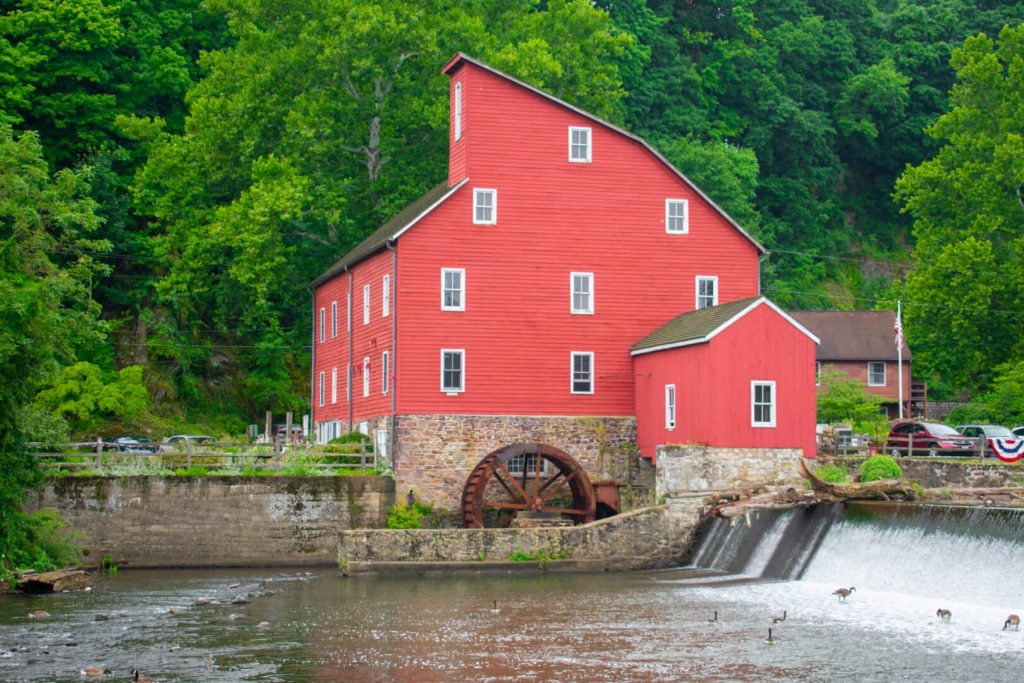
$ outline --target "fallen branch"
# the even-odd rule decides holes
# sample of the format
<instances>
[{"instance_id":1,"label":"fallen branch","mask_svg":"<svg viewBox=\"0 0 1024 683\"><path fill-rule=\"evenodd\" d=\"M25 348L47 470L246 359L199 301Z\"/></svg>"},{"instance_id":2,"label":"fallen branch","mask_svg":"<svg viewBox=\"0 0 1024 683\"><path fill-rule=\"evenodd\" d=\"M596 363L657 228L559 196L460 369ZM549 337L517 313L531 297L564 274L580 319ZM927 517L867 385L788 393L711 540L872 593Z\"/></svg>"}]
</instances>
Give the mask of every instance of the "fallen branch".
<instances>
[{"instance_id":1,"label":"fallen branch","mask_svg":"<svg viewBox=\"0 0 1024 683\"><path fill-rule=\"evenodd\" d=\"M917 494L908 483L893 479L886 479L865 483L829 483L815 476L807 467L802 459L798 464L799 474L809 480L813 491L822 502L839 502L847 500L889 500L894 497L898 497L909 500L916 498Z\"/></svg>"}]
</instances>

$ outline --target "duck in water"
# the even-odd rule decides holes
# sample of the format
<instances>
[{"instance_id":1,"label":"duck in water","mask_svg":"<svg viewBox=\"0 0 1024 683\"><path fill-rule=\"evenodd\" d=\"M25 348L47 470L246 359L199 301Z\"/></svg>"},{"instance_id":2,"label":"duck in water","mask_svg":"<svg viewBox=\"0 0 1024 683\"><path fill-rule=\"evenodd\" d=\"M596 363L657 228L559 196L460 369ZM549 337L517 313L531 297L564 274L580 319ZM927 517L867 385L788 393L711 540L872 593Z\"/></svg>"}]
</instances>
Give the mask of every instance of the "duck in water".
<instances>
[{"instance_id":1,"label":"duck in water","mask_svg":"<svg viewBox=\"0 0 1024 683\"><path fill-rule=\"evenodd\" d=\"M952 613L949 609L939 608L936 613L939 618L944 622L948 623L951 619Z\"/></svg>"}]
</instances>

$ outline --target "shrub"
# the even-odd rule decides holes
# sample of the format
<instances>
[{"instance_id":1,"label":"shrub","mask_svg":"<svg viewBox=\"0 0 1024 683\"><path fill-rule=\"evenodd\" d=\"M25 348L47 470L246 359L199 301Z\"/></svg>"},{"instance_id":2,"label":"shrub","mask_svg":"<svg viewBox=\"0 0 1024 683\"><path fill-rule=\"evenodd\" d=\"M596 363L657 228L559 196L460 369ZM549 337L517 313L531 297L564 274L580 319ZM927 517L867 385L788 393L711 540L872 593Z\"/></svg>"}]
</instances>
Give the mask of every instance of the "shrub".
<instances>
[{"instance_id":1,"label":"shrub","mask_svg":"<svg viewBox=\"0 0 1024 683\"><path fill-rule=\"evenodd\" d=\"M883 455L876 455L865 460L860 466L861 482L867 482L876 481L882 479L901 479L903 475L901 467L892 457Z\"/></svg>"},{"instance_id":2,"label":"shrub","mask_svg":"<svg viewBox=\"0 0 1024 683\"><path fill-rule=\"evenodd\" d=\"M431 514L433 510L432 505L428 503L414 502L410 505L403 503L393 506L389 510L387 524L387 528L392 529L417 529L422 528L423 517Z\"/></svg>"},{"instance_id":3,"label":"shrub","mask_svg":"<svg viewBox=\"0 0 1024 683\"><path fill-rule=\"evenodd\" d=\"M819 467L814 474L820 479L829 483L841 483L847 481L847 472L843 467L832 464L827 464Z\"/></svg>"}]
</instances>

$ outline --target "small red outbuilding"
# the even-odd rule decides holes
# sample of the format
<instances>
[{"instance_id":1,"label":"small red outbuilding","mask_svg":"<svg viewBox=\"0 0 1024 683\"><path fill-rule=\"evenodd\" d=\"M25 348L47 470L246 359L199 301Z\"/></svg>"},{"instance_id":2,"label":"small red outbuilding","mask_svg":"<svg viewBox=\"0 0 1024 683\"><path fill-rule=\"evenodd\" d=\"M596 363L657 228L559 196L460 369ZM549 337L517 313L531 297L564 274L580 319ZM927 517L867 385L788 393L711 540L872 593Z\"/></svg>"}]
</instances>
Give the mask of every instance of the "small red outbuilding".
<instances>
[{"instance_id":1,"label":"small red outbuilding","mask_svg":"<svg viewBox=\"0 0 1024 683\"><path fill-rule=\"evenodd\" d=\"M643 455L654 459L656 446L670 444L700 444L717 447L754 448L801 448L807 457L815 454L815 412L814 359L818 339L766 297L755 297L681 314L633 346L631 353L634 358L637 441Z\"/></svg>"}]
</instances>

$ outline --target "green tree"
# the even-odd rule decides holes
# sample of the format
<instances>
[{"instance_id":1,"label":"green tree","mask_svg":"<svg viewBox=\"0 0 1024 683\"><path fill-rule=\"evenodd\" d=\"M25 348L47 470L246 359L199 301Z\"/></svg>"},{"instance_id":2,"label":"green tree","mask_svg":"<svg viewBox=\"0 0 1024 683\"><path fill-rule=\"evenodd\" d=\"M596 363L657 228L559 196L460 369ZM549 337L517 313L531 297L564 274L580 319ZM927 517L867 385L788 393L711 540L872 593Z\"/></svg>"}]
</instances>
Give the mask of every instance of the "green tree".
<instances>
[{"instance_id":1,"label":"green tree","mask_svg":"<svg viewBox=\"0 0 1024 683\"><path fill-rule=\"evenodd\" d=\"M885 419L881 412L882 398L867 392L864 383L848 377L840 371L827 371L821 378L821 383L824 389L819 395L817 401L817 420L823 423L850 423L857 430L875 434L884 433Z\"/></svg>"},{"instance_id":2,"label":"green tree","mask_svg":"<svg viewBox=\"0 0 1024 683\"><path fill-rule=\"evenodd\" d=\"M136 365L123 368L106 382L99 367L87 362L79 362L64 368L52 385L42 390L35 400L43 407L69 421L73 429L80 433L94 428L103 421L112 420L123 422L136 419L151 409L149 394L143 382L143 367Z\"/></svg>"}]
</instances>

